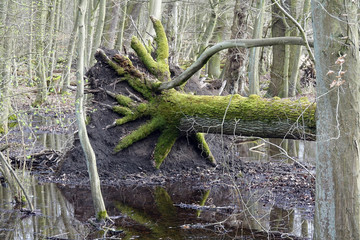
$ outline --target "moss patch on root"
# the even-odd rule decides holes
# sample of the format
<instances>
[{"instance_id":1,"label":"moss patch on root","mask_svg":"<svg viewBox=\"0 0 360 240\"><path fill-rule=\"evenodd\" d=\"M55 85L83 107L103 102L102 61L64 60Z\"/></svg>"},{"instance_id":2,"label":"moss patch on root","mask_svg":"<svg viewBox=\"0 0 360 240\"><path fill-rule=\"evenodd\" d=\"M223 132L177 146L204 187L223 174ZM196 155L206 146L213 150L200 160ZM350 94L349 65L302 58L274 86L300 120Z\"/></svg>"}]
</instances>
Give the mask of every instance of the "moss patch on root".
<instances>
[{"instance_id":1,"label":"moss patch on root","mask_svg":"<svg viewBox=\"0 0 360 240\"><path fill-rule=\"evenodd\" d=\"M205 139L205 134L203 133L196 133L195 136L196 141L198 142L198 146L202 153L203 157L204 157L209 160L212 165L215 166L216 166L216 161Z\"/></svg>"},{"instance_id":2,"label":"moss patch on root","mask_svg":"<svg viewBox=\"0 0 360 240\"><path fill-rule=\"evenodd\" d=\"M153 155L154 164L157 169L159 169L162 163L167 156L168 155L180 134L178 129L177 129L173 127L172 128L168 128L162 131L162 132L158 139Z\"/></svg>"}]
</instances>

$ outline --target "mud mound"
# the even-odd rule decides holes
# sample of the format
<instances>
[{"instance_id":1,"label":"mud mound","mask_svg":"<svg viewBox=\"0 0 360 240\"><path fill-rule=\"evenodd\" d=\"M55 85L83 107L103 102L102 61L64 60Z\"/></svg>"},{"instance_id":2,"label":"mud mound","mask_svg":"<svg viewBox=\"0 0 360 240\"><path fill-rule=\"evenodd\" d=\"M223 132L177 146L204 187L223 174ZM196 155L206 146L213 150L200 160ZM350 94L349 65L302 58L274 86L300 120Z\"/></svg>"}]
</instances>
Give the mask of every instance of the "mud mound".
<instances>
[{"instance_id":1,"label":"mud mound","mask_svg":"<svg viewBox=\"0 0 360 240\"><path fill-rule=\"evenodd\" d=\"M140 97L126 82L121 82L121 79L111 67L99 61L88 71L87 76L90 80L91 90L93 94L90 104L87 109L91 120L87 127L89 137L93 148L96 154L99 174L103 178L109 177L116 178L121 178L127 174L138 173L164 173L175 170L185 171L197 168L206 168L210 167L197 148L193 144L192 140L186 136L181 137L175 144L159 170L154 167L152 163L151 158L159 133L155 133L125 149L116 154L112 153L114 148L121 138L137 128L148 119L144 119L107 129L106 126L111 125L116 118L121 118L121 116L108 109L104 104L112 106L116 104L116 100L108 96L102 89L105 89L115 93L120 93L126 95L130 92ZM79 139L75 137L74 147L67 153L58 171L58 174L76 174L78 177L83 176L87 176L87 170L85 158L80 143ZM189 82L187 88L192 92L206 94L211 94L211 88L199 88L193 78ZM131 55L129 57L137 68L149 75L143 65L139 62L135 56ZM220 146L219 141L214 140L214 136L211 136L212 142L212 148L216 154L222 152L215 149ZM178 68L173 68L171 73L178 74L182 71ZM106 50L107 56L112 56L117 53Z\"/></svg>"}]
</instances>

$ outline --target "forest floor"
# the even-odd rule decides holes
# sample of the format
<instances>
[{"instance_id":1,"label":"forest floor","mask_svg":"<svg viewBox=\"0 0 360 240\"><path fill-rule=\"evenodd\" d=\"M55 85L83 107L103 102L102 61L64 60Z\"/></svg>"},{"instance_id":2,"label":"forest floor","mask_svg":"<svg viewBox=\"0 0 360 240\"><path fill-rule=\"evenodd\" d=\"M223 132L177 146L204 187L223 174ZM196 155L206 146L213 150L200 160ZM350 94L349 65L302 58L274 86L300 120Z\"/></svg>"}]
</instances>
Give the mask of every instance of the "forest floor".
<instances>
[{"instance_id":1,"label":"forest floor","mask_svg":"<svg viewBox=\"0 0 360 240\"><path fill-rule=\"evenodd\" d=\"M88 129L89 138L97 156L98 170L103 184L112 186L129 185L164 185L175 182L181 182L191 185L195 188L203 189L216 185L222 185L245 188L253 191L270 192L271 194L264 194L259 201L265 204L270 202L276 206L285 209L297 207L304 209L310 219L313 215L315 184L315 179L309 172L315 173L314 167L308 164L301 165L280 158L273 161L243 161L239 153L233 152L233 137L208 134L206 137L217 161L217 166L213 167L203 158L198 150L186 136L182 136L176 143L159 170L155 169L150 160L159 133L155 133L118 153L113 155L113 149L121 137L139 127L146 119L108 129L104 128L120 117L100 103L105 104L114 104L114 100L102 92L94 94L93 98L89 99L88 111L91 119ZM66 184L79 184L88 185L89 181L85 159L78 139L75 134L74 144L65 153L57 152L54 159L54 154L47 153L35 155L45 149L32 149L34 167L39 162L38 172L54 172L39 177L41 181L48 181ZM74 94L63 96L50 93L47 103L42 106L40 111L31 107L35 95L32 88L25 87L21 89L27 92L14 99L17 111L26 112L30 115L39 114L43 116L57 119L68 118L71 124L61 125L59 120L51 127L38 127L43 133L74 133ZM119 78L113 70L101 64L97 64L89 71L88 75L94 90L107 87L115 91L125 93L130 88L124 83L110 85ZM210 86L200 90L194 78L187 84L187 90L199 94L210 94L217 90ZM10 149L11 159L17 162L21 157L28 154L20 153L16 147ZM20 135L15 132L21 130L13 130L13 135L9 134L9 138L13 137L15 142L21 143ZM36 129L36 126L28 126L29 129ZM0 138L0 146L4 139ZM137 67L141 69L139 62Z\"/></svg>"}]
</instances>

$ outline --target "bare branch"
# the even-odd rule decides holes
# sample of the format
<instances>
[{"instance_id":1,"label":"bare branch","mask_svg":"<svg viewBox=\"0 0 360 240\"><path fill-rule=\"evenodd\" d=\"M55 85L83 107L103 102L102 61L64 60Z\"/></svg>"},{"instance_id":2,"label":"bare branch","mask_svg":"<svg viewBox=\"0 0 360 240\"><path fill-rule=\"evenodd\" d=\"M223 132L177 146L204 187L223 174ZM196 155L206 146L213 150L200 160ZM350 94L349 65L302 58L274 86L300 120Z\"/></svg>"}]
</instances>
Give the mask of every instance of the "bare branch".
<instances>
[{"instance_id":1,"label":"bare branch","mask_svg":"<svg viewBox=\"0 0 360 240\"><path fill-rule=\"evenodd\" d=\"M235 47L241 47L248 48L268 46L281 45L305 45L306 43L302 38L298 37L275 37L277 38L257 39L237 39L221 42L205 50L198 59L188 68L181 74L171 81L169 82L164 82L160 85L158 89L161 90L170 89L183 84L205 64L209 60L211 56L222 50ZM311 41L309 44L313 45Z\"/></svg>"}]
</instances>

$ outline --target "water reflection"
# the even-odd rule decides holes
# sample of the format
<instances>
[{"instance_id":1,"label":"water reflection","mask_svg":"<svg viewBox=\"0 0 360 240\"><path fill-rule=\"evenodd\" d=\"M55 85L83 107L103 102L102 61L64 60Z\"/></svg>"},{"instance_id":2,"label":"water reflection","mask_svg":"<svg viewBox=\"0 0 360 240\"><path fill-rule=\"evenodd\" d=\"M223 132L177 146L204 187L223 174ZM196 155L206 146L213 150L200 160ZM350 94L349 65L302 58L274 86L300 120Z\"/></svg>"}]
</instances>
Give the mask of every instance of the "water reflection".
<instances>
[{"instance_id":1,"label":"water reflection","mask_svg":"<svg viewBox=\"0 0 360 240\"><path fill-rule=\"evenodd\" d=\"M199 188L190 183L178 183L170 184L165 187L155 186L136 186L110 187L103 189L103 193L109 214L113 216L118 216L115 222L116 228L124 231L121 237L125 239L188 239L192 238L213 239L232 239L236 237L251 236L256 236L256 239L280 239L280 235L286 233L299 237L312 237L312 221L301 208L279 209L272 204L262 202L261 197L264 193L251 192L247 189L240 189L230 186L213 186L209 189ZM61 190L67 199L75 206L81 207L75 215L84 220L90 217L93 211L89 200L90 192L85 189L77 187L70 189L61 186ZM99 238L104 236L91 236Z\"/></svg>"},{"instance_id":2,"label":"water reflection","mask_svg":"<svg viewBox=\"0 0 360 240\"><path fill-rule=\"evenodd\" d=\"M68 202L63 196L55 184L49 184L39 185L33 177L28 177L28 181L26 182L28 193L32 196L32 200L37 213L36 215L31 215L29 216L17 209L13 202L12 203L13 197L9 188L0 187L0 214L1 218L0 225L0 239L44 239L47 237L54 237L66 239L85 239L88 231L86 227L78 220L74 216L74 212L73 205Z\"/></svg>"}]
</instances>

